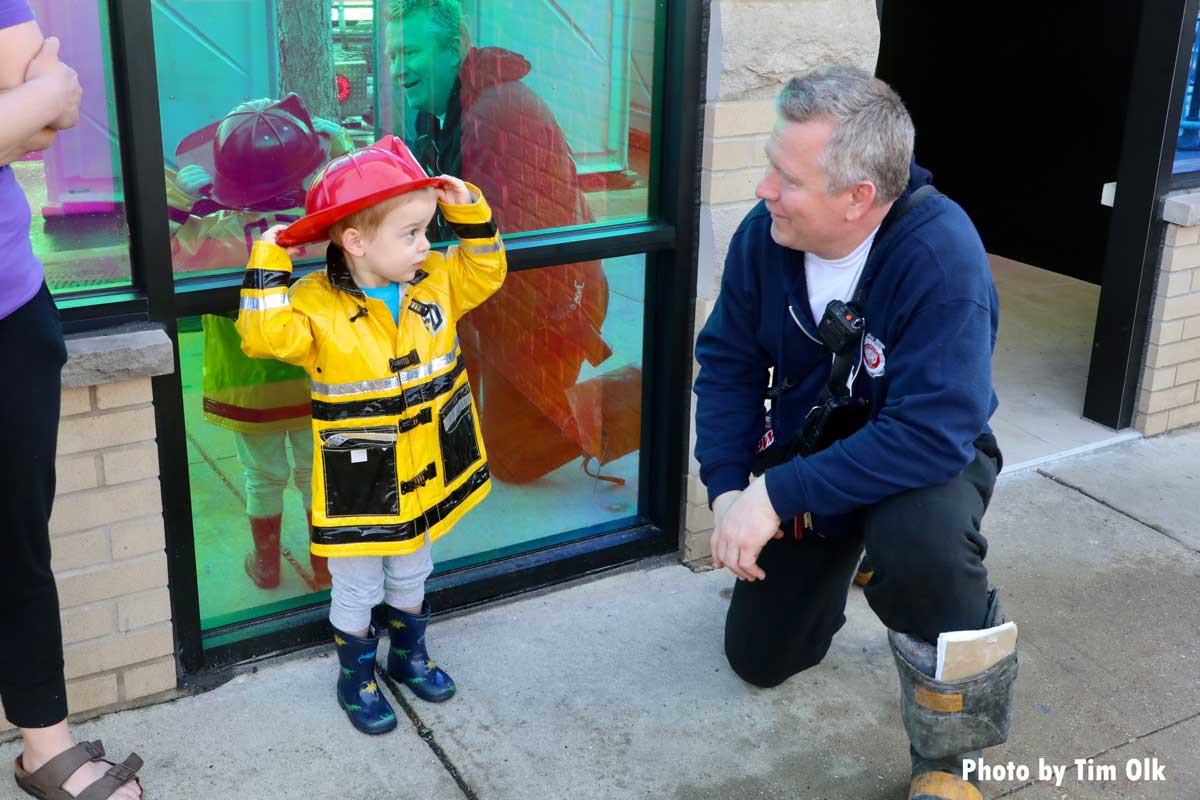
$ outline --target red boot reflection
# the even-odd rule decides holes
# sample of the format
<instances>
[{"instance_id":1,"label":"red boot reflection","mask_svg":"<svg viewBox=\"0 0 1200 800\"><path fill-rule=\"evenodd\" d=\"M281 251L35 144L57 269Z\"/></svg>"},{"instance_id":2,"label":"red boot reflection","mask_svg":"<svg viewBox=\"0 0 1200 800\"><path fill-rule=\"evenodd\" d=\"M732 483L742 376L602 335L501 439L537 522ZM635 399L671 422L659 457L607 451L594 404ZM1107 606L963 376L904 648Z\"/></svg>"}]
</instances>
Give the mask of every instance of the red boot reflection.
<instances>
[{"instance_id":1,"label":"red boot reflection","mask_svg":"<svg viewBox=\"0 0 1200 800\"><path fill-rule=\"evenodd\" d=\"M245 570L257 587L264 589L274 589L280 585L280 545L281 516L270 517L249 517L254 546L253 553L247 554L244 564Z\"/></svg>"},{"instance_id":2,"label":"red boot reflection","mask_svg":"<svg viewBox=\"0 0 1200 800\"><path fill-rule=\"evenodd\" d=\"M310 562L313 572L313 576L317 591L331 588L332 578L328 568L328 561L326 557L318 556L310 552ZM310 534L311 536L312 520L311 510L306 512Z\"/></svg>"}]
</instances>

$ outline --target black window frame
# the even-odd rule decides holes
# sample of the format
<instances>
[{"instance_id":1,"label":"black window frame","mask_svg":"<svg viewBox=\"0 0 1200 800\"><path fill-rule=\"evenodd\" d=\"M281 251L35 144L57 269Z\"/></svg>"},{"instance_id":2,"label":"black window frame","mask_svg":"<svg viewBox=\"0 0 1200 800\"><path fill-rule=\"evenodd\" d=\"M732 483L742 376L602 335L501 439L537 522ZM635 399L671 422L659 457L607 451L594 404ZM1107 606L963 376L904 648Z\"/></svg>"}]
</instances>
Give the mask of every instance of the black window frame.
<instances>
[{"instance_id":1,"label":"black window frame","mask_svg":"<svg viewBox=\"0 0 1200 800\"><path fill-rule=\"evenodd\" d=\"M1133 423L1153 301L1154 284L1166 228L1161 216L1163 195L1184 187L1172 175L1179 123L1187 84L1187 73L1200 0L1164 0L1143 3L1117 176L1117 188L1103 268L1101 290L1083 411L1085 417L1119 431Z\"/></svg>"},{"instance_id":2,"label":"black window frame","mask_svg":"<svg viewBox=\"0 0 1200 800\"><path fill-rule=\"evenodd\" d=\"M508 250L511 271L586 260L645 254L647 301L643 323L643 431L639 493L640 522L634 526L435 576L430 583L429 597L441 610L453 610L562 582L648 556L677 551L683 527L686 473L699 214L700 143L703 130L701 89L706 68L708 5L694 0L658 0L648 221L593 226L584 230L535 233L512 238ZM328 634L326 602L209 632L201 631L176 321L180 318L236 305L240 273L177 282L172 271L153 30L151 0L108 0L113 76L129 235L132 286L110 292L69 295L74 302L62 310L64 330L71 335L131 322L160 324L174 344L174 372L153 379L173 625L182 685L202 685L226 666L324 641ZM205 648L204 640L226 642Z\"/></svg>"}]
</instances>

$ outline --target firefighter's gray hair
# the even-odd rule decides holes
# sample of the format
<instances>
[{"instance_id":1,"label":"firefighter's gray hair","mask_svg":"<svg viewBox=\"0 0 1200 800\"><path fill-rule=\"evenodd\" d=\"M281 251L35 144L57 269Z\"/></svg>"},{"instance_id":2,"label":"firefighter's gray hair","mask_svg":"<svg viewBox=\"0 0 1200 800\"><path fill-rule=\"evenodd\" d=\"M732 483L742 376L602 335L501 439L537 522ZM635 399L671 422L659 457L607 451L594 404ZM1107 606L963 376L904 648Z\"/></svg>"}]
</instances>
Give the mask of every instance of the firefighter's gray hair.
<instances>
[{"instance_id":1,"label":"firefighter's gray hair","mask_svg":"<svg viewBox=\"0 0 1200 800\"><path fill-rule=\"evenodd\" d=\"M424 10L429 12L432 26L438 37L443 46L456 45L462 54L470 47L470 33L462 9L460 0L391 0L388 15L389 21L402 19L404 15Z\"/></svg>"},{"instance_id":2,"label":"firefighter's gray hair","mask_svg":"<svg viewBox=\"0 0 1200 800\"><path fill-rule=\"evenodd\" d=\"M782 117L793 122L805 122L823 119L833 121L834 129L818 161L826 175L828 193L847 190L864 181L873 182L877 191L876 203L882 204L897 200L908 184L915 134L911 118L898 95L890 86L861 69L846 64L822 68L792 79L778 95L777 109Z\"/></svg>"}]
</instances>

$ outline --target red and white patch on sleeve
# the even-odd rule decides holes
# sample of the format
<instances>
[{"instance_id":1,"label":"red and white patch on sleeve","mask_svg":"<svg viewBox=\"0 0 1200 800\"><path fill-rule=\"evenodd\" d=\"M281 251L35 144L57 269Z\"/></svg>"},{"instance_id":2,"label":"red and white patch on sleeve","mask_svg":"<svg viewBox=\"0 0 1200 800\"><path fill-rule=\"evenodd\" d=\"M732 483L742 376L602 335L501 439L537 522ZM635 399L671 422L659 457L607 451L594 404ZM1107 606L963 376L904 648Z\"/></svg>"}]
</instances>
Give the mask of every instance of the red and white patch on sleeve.
<instances>
[{"instance_id":1,"label":"red and white patch on sleeve","mask_svg":"<svg viewBox=\"0 0 1200 800\"><path fill-rule=\"evenodd\" d=\"M885 371L885 359L884 352L885 346L876 338L869 333L864 337L863 346L863 363L868 374L873 377L881 377Z\"/></svg>"}]
</instances>

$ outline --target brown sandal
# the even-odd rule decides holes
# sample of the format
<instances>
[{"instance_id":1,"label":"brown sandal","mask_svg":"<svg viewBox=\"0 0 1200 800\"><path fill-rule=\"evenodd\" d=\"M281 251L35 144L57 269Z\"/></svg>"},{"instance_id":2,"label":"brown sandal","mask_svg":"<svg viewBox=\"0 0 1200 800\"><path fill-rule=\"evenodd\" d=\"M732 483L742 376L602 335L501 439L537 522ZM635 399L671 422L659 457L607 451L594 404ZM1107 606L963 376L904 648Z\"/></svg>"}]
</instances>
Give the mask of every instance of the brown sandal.
<instances>
[{"instance_id":1,"label":"brown sandal","mask_svg":"<svg viewBox=\"0 0 1200 800\"><path fill-rule=\"evenodd\" d=\"M25 770L19 755L15 762L15 778L18 785L24 792L41 800L107 800L122 786L132 780L142 787L135 773L143 766L142 758L132 753L122 764L116 764L104 758L105 753L102 743L98 740L91 742L82 742L54 757L32 774ZM79 768L89 761L103 761L111 766L106 774L88 786L78 795L71 794L61 787Z\"/></svg>"}]
</instances>

